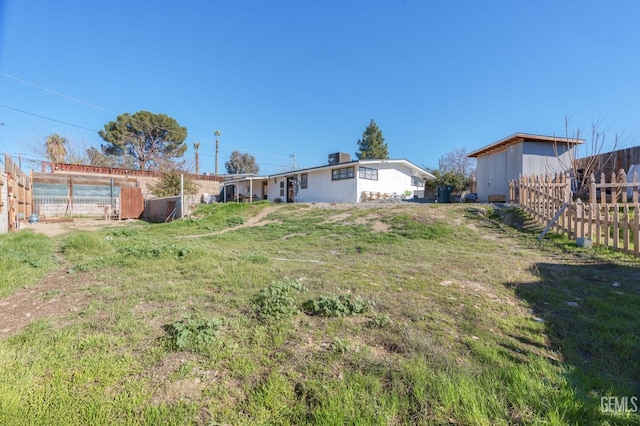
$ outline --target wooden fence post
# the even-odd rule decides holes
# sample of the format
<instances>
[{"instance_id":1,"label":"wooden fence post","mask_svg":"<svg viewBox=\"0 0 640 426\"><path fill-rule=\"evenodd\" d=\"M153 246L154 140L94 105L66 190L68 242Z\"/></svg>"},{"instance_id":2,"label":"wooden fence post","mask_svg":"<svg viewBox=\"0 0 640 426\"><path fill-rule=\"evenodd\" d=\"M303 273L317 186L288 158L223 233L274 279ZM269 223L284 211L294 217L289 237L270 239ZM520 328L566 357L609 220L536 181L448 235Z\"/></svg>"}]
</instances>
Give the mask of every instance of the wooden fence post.
<instances>
[{"instance_id":1,"label":"wooden fence post","mask_svg":"<svg viewBox=\"0 0 640 426\"><path fill-rule=\"evenodd\" d=\"M633 233L634 241L634 253L635 257L640 257L640 205L636 203L634 207Z\"/></svg>"},{"instance_id":2,"label":"wooden fence post","mask_svg":"<svg viewBox=\"0 0 640 426\"><path fill-rule=\"evenodd\" d=\"M630 217L628 204L625 204L623 212L623 250L625 253L629 253L629 221ZM626 197L626 192L625 195Z\"/></svg>"}]
</instances>

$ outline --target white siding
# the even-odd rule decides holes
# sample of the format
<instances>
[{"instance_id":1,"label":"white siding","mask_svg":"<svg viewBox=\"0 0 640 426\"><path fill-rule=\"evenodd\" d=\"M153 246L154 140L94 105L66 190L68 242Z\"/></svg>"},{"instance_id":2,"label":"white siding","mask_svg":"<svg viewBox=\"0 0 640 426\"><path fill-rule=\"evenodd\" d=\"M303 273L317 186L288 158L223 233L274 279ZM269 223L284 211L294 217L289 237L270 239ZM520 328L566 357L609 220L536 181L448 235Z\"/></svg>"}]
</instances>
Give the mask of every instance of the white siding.
<instances>
[{"instance_id":1,"label":"white siding","mask_svg":"<svg viewBox=\"0 0 640 426\"><path fill-rule=\"evenodd\" d=\"M418 188L411 186L412 177L411 170L404 166L399 164L384 164L363 166L378 170L378 181L366 179L358 179L358 185L357 192L358 198L362 191L367 191L401 195L407 190L412 192Z\"/></svg>"},{"instance_id":2,"label":"white siding","mask_svg":"<svg viewBox=\"0 0 640 426\"><path fill-rule=\"evenodd\" d=\"M352 164L345 167L354 167L354 172L356 177L347 179L337 180L332 180L332 173L331 169L324 169L308 172L308 187L305 189L300 188L296 198L296 202L310 203L315 202L357 202L357 168ZM342 167L336 165L335 169L342 168Z\"/></svg>"}]
</instances>

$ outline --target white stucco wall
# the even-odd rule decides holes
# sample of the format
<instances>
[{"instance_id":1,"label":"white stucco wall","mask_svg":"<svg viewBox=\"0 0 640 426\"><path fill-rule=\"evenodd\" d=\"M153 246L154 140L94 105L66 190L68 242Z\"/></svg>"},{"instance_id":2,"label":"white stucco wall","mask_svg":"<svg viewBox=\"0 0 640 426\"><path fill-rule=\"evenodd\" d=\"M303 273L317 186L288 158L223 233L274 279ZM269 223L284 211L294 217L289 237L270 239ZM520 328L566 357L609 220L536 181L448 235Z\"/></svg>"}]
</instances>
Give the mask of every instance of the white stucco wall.
<instances>
[{"instance_id":1,"label":"white stucco wall","mask_svg":"<svg viewBox=\"0 0 640 426\"><path fill-rule=\"evenodd\" d=\"M377 163L361 165L354 163L346 163L330 167L297 171L285 176L270 177L267 181L268 187L267 192L269 202L279 198L285 203L287 198L287 178L294 177L300 182L302 173L307 175L307 188L299 186L293 202L308 203L321 202L352 203L361 201L361 195L363 191L402 195L406 191L413 191L422 189L422 185L418 188L411 186L412 181L413 169L403 163L392 160L388 163ZM332 180L332 170L343 168L354 167L354 178ZM378 180L373 180L359 178L359 166L378 170ZM281 194L280 186L281 182L283 186Z\"/></svg>"},{"instance_id":2,"label":"white stucco wall","mask_svg":"<svg viewBox=\"0 0 640 426\"><path fill-rule=\"evenodd\" d=\"M334 168L308 171L308 188L299 188L295 202L309 203L314 202L360 202L362 191L386 193L391 194L395 193L399 195L408 190L413 192L416 188L411 186L412 172L407 166L397 164L376 164L364 166L378 171L378 180L363 179L359 178L359 165L336 166L335 169L346 167L354 167L354 178L336 180L332 180L332 172ZM300 180L300 173L295 176Z\"/></svg>"},{"instance_id":3,"label":"white stucco wall","mask_svg":"<svg viewBox=\"0 0 640 426\"><path fill-rule=\"evenodd\" d=\"M356 194L357 190L357 178L353 178L337 180L332 180L332 169L322 169L308 172L308 184L307 188L300 188L295 201L304 203L319 202L358 202ZM354 175L357 176L357 169L354 165L342 166L344 167L337 166L336 169L347 167L355 167Z\"/></svg>"},{"instance_id":4,"label":"white stucco wall","mask_svg":"<svg viewBox=\"0 0 640 426\"><path fill-rule=\"evenodd\" d=\"M359 195L363 191L370 191L391 194L395 193L399 195L403 194L406 190L413 192L417 189L423 189L410 186L412 174L410 169L400 164L390 165L392 164L382 164L378 165L366 166L378 170L378 180L358 179L358 183L357 194Z\"/></svg>"},{"instance_id":5,"label":"white stucco wall","mask_svg":"<svg viewBox=\"0 0 640 426\"><path fill-rule=\"evenodd\" d=\"M279 198L284 202L286 202L286 177L278 177L276 178L272 178L268 179L267 194L267 199L272 202L277 198ZM280 195L280 191L279 188L280 182L283 182L283 195Z\"/></svg>"}]
</instances>

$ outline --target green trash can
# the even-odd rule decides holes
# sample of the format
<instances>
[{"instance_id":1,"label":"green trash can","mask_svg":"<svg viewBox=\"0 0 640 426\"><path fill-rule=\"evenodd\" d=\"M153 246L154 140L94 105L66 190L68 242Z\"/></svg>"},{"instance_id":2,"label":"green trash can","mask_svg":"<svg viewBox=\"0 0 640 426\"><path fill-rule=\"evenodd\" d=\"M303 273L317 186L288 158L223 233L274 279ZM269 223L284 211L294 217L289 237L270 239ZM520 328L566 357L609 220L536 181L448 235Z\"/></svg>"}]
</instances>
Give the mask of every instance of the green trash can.
<instances>
[{"instance_id":1,"label":"green trash can","mask_svg":"<svg viewBox=\"0 0 640 426\"><path fill-rule=\"evenodd\" d=\"M453 187L449 186L440 186L438 187L437 188L437 202L440 203L450 203L451 191L452 193Z\"/></svg>"}]
</instances>

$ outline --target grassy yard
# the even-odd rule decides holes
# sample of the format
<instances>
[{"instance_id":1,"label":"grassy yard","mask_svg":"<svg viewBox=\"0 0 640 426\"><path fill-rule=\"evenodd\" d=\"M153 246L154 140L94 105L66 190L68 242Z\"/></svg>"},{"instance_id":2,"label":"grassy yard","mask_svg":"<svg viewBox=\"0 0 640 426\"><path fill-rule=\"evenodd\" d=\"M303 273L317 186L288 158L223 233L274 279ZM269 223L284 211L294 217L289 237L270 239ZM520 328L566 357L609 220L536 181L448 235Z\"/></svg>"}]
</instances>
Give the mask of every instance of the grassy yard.
<instances>
[{"instance_id":1,"label":"grassy yard","mask_svg":"<svg viewBox=\"0 0 640 426\"><path fill-rule=\"evenodd\" d=\"M52 239L29 231L0 236L0 308L13 306L12 314L0 313L0 319L11 325L0 336L0 425L128 424L336 424L429 424L478 425L521 424L639 424L640 394L640 262L620 254L576 248L575 244L553 235L538 243L537 229L515 210L496 211L484 205L383 205L360 207L229 203L222 205L202 205L192 218L165 224L139 224L100 231L73 231Z\"/></svg>"}]
</instances>

